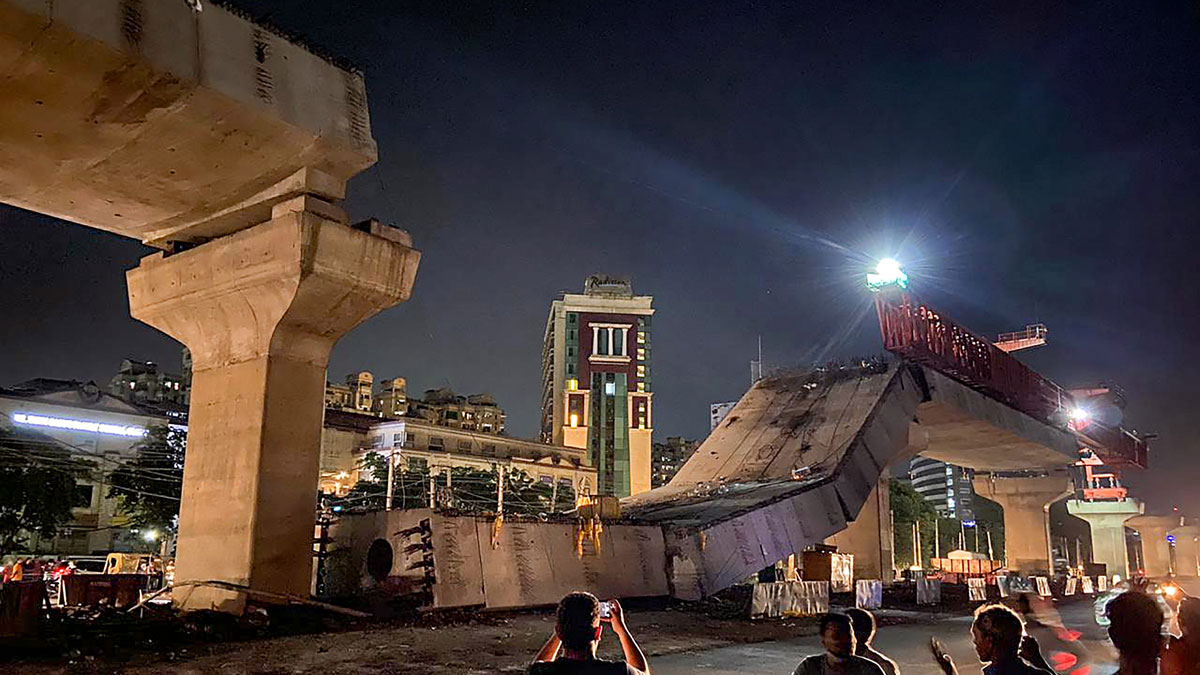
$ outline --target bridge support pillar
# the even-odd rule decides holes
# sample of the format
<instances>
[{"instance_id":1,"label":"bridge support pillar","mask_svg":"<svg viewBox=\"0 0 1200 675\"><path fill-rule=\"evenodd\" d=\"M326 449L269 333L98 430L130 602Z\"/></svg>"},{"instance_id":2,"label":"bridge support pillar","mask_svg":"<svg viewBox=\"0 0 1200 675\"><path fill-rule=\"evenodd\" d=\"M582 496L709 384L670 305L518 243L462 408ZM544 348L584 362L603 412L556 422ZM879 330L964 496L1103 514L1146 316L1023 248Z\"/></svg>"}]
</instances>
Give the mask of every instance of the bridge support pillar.
<instances>
[{"instance_id":1,"label":"bridge support pillar","mask_svg":"<svg viewBox=\"0 0 1200 675\"><path fill-rule=\"evenodd\" d=\"M1144 505L1136 499L1126 498L1121 500L1111 501L1096 501L1068 500L1066 504L1068 513L1082 519L1088 523L1091 534L1092 561L1106 564L1108 576L1119 574L1127 578L1130 572L1125 533L1125 523L1131 518L1144 513Z\"/></svg>"},{"instance_id":2,"label":"bridge support pillar","mask_svg":"<svg viewBox=\"0 0 1200 675\"><path fill-rule=\"evenodd\" d=\"M1050 550L1049 527L1049 505L1070 495L1072 483L1065 473L1039 477L1006 477L983 473L975 475L974 487L977 494L1000 504L1003 509L1005 536L1005 553L1008 569L1024 574L1044 573L1053 570Z\"/></svg>"},{"instance_id":3,"label":"bridge support pillar","mask_svg":"<svg viewBox=\"0 0 1200 675\"><path fill-rule=\"evenodd\" d=\"M1167 538L1167 534L1183 525L1180 516L1150 516L1142 515L1128 520L1127 525L1135 530L1139 536L1142 555L1141 568L1147 577L1163 577L1172 572L1170 543Z\"/></svg>"},{"instance_id":4,"label":"bridge support pillar","mask_svg":"<svg viewBox=\"0 0 1200 675\"><path fill-rule=\"evenodd\" d=\"M331 347L342 335L371 316L408 298L420 257L407 233L372 222L363 229L348 226L340 209L309 193L270 206L270 220L169 256L157 252L127 274L131 315L183 342L191 351L194 369L178 540L175 601L182 609L242 613L248 598L244 593L199 586L186 587L187 581L218 580L272 593L308 597L310 588L320 440L327 361Z\"/></svg>"},{"instance_id":5,"label":"bridge support pillar","mask_svg":"<svg viewBox=\"0 0 1200 675\"><path fill-rule=\"evenodd\" d=\"M1174 571L1176 575L1193 577L1200 576L1200 526L1188 525L1176 528L1169 533L1175 536L1175 558Z\"/></svg>"},{"instance_id":6,"label":"bridge support pillar","mask_svg":"<svg viewBox=\"0 0 1200 675\"><path fill-rule=\"evenodd\" d=\"M885 474L871 492L862 508L853 521L847 523L847 528L827 539L825 543L837 547L839 553L850 553L854 555L854 579L879 579L889 585L894 577L892 566L892 531L890 517L890 496L888 478Z\"/></svg>"}]
</instances>

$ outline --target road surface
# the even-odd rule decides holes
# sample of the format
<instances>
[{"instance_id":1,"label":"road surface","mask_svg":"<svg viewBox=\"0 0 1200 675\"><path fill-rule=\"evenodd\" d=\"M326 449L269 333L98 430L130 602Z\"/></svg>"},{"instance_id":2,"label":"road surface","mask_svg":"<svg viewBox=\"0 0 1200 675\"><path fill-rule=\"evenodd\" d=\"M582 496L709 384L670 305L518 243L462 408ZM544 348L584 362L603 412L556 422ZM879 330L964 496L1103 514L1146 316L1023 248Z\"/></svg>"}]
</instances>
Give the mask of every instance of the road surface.
<instances>
[{"instance_id":1,"label":"road surface","mask_svg":"<svg viewBox=\"0 0 1200 675\"><path fill-rule=\"evenodd\" d=\"M706 675L742 674L789 675L803 657L822 652L818 636L783 641L733 646L699 652L672 654L651 659L651 668L655 675L681 675L685 673L702 673ZM931 623L894 625L881 627L874 643L877 648L898 662L902 675L941 675L930 655L928 646L930 635L937 636L946 647L963 675L976 675L981 666L975 654L969 635L970 617L955 617ZM1061 611L1063 624L1082 633L1081 641L1093 656L1064 672L1070 672L1080 665L1091 665L1090 675L1107 675L1115 670L1109 648L1103 641L1103 633L1091 618L1091 602L1079 602L1068 606ZM1043 651L1049 651L1054 646L1043 644Z\"/></svg>"}]
</instances>

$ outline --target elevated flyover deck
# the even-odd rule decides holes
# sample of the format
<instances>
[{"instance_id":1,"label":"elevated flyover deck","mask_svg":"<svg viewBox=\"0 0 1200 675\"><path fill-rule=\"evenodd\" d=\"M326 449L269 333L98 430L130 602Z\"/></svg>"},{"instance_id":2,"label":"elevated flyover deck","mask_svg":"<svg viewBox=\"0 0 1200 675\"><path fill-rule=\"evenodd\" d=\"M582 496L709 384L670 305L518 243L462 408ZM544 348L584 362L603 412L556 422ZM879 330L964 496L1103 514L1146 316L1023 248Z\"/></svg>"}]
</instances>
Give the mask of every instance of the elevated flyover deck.
<instances>
[{"instance_id":1,"label":"elevated flyover deck","mask_svg":"<svg viewBox=\"0 0 1200 675\"><path fill-rule=\"evenodd\" d=\"M197 12L184 1L126 2L119 0L0 0L0 201L165 247L173 242L198 243L269 220L272 205L304 192L331 200L343 198L344 182L376 161L362 75L220 5L206 0Z\"/></svg>"}]
</instances>

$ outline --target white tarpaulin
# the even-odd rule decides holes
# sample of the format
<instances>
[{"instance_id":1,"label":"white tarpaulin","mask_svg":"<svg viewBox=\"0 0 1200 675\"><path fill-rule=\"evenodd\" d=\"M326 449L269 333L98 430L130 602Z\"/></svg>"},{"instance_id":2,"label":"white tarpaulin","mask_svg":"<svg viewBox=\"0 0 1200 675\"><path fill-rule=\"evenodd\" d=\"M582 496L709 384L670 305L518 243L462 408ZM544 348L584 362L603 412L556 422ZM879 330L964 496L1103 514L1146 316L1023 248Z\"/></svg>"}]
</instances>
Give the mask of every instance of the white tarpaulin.
<instances>
[{"instance_id":1,"label":"white tarpaulin","mask_svg":"<svg viewBox=\"0 0 1200 675\"><path fill-rule=\"evenodd\" d=\"M882 584L881 580L858 580L855 585L856 591L856 606L863 609L876 609L882 606Z\"/></svg>"},{"instance_id":2,"label":"white tarpaulin","mask_svg":"<svg viewBox=\"0 0 1200 675\"><path fill-rule=\"evenodd\" d=\"M789 582L757 583L753 587L750 612L751 617L774 618L788 616L811 616L826 613L829 609L829 581L797 581Z\"/></svg>"},{"instance_id":3,"label":"white tarpaulin","mask_svg":"<svg viewBox=\"0 0 1200 675\"><path fill-rule=\"evenodd\" d=\"M940 604L941 598L941 580L923 578L918 576L916 588L916 601L918 605L923 605Z\"/></svg>"},{"instance_id":4,"label":"white tarpaulin","mask_svg":"<svg viewBox=\"0 0 1200 675\"><path fill-rule=\"evenodd\" d=\"M1038 595L1044 597L1048 597L1051 595L1051 591L1048 577L1034 577Z\"/></svg>"},{"instance_id":5,"label":"white tarpaulin","mask_svg":"<svg viewBox=\"0 0 1200 675\"><path fill-rule=\"evenodd\" d=\"M1094 593L1094 588L1093 583L1091 577L1084 576L1081 581L1082 593L1090 595Z\"/></svg>"},{"instance_id":6,"label":"white tarpaulin","mask_svg":"<svg viewBox=\"0 0 1200 675\"><path fill-rule=\"evenodd\" d=\"M1069 596L1074 595L1076 592L1078 581L1077 577L1068 577L1066 583L1066 587L1063 595Z\"/></svg>"},{"instance_id":7,"label":"white tarpaulin","mask_svg":"<svg viewBox=\"0 0 1200 675\"><path fill-rule=\"evenodd\" d=\"M970 601L977 601L979 602L986 601L986 593L985 580L982 578L969 578L967 581L968 592Z\"/></svg>"}]
</instances>

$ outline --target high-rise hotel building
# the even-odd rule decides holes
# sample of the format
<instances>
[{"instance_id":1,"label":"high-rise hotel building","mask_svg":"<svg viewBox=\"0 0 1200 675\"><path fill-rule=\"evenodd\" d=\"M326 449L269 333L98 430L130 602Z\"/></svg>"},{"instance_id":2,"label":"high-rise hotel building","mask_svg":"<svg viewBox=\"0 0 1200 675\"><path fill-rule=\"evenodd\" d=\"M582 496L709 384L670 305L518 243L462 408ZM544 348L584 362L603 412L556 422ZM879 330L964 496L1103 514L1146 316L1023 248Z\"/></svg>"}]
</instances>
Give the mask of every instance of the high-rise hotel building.
<instances>
[{"instance_id":1,"label":"high-rise hotel building","mask_svg":"<svg viewBox=\"0 0 1200 675\"><path fill-rule=\"evenodd\" d=\"M624 497L651 489L652 408L651 341L652 296L635 296L630 281L594 275L586 280L583 294L565 293L552 304L545 331L543 352L542 441L551 444L587 449L589 459L597 471L597 493Z\"/></svg>"}]
</instances>

